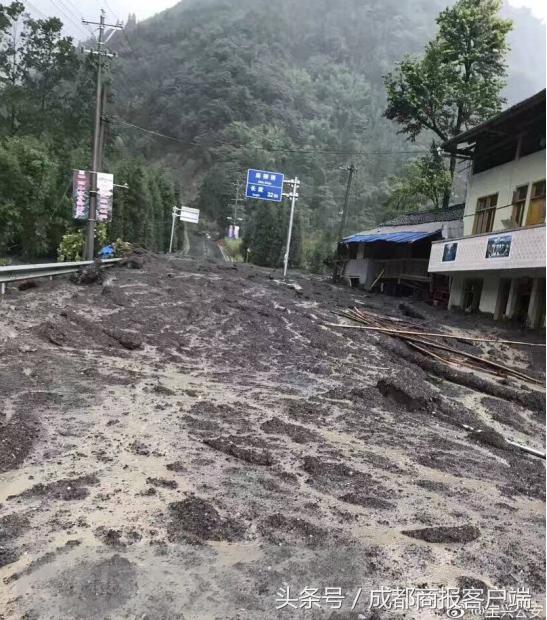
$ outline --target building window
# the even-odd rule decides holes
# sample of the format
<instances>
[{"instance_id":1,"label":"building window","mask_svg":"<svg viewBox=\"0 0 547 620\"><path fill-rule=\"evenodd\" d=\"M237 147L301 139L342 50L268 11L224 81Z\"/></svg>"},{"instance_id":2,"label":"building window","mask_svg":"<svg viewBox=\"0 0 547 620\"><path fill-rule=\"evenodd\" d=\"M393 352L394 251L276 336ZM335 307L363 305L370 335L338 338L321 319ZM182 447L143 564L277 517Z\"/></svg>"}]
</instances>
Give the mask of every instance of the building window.
<instances>
[{"instance_id":1,"label":"building window","mask_svg":"<svg viewBox=\"0 0 547 620\"><path fill-rule=\"evenodd\" d=\"M492 232L498 197L498 193L479 198L477 203L477 207L475 215L474 225L472 234L478 234Z\"/></svg>"},{"instance_id":2,"label":"building window","mask_svg":"<svg viewBox=\"0 0 547 620\"><path fill-rule=\"evenodd\" d=\"M541 224L545 222L545 209L546 187L546 181L543 180L532 184L531 194L526 223L528 225Z\"/></svg>"},{"instance_id":3,"label":"building window","mask_svg":"<svg viewBox=\"0 0 547 620\"><path fill-rule=\"evenodd\" d=\"M522 226L525 207L528 190L528 185L523 185L517 187L513 194L513 199L512 203L513 207L512 212L512 220L516 226Z\"/></svg>"}]
</instances>

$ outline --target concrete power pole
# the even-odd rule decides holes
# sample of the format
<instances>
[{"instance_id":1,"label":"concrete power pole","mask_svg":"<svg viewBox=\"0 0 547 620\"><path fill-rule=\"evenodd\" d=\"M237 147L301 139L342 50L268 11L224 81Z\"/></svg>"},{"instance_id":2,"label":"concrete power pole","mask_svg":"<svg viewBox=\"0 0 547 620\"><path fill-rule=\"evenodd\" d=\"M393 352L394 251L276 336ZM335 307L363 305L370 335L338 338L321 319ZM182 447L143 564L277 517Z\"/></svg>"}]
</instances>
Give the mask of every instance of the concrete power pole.
<instances>
[{"instance_id":1,"label":"concrete power pole","mask_svg":"<svg viewBox=\"0 0 547 620\"><path fill-rule=\"evenodd\" d=\"M81 20L85 24L98 26L97 46L95 50L84 50L88 53L97 54L97 74L95 115L92 158L92 168L90 176L90 193L89 210L86 233L85 258L89 260L94 260L94 243L97 206L97 175L102 157L101 133L103 112L102 66L104 57L114 57L104 49L105 44L115 31L122 28L121 24L105 24L105 11L101 9L100 22ZM112 29L110 36L105 40L104 34L107 27Z\"/></svg>"},{"instance_id":2,"label":"concrete power pole","mask_svg":"<svg viewBox=\"0 0 547 620\"><path fill-rule=\"evenodd\" d=\"M290 252L291 241L295 208L296 202L299 195L298 190L300 183L299 179L295 176L294 180L286 180L285 183L291 185L291 191L288 193L283 195L291 199L291 204L287 237L286 248L284 258L283 278L286 279L287 275Z\"/></svg>"},{"instance_id":3,"label":"concrete power pole","mask_svg":"<svg viewBox=\"0 0 547 620\"><path fill-rule=\"evenodd\" d=\"M337 242L342 239L346 228L347 222L349 202L352 181L356 168L352 162L347 168L349 173L347 183L343 209L338 233L338 237Z\"/></svg>"}]
</instances>

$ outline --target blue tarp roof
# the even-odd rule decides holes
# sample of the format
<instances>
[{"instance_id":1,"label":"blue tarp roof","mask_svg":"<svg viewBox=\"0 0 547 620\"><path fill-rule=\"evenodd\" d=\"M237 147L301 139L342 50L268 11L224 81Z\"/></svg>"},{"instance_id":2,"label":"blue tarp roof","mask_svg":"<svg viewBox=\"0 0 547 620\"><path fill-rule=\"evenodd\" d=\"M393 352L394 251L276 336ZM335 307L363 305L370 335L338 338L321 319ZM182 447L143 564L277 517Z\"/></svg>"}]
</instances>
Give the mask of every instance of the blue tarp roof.
<instances>
[{"instance_id":1,"label":"blue tarp roof","mask_svg":"<svg viewBox=\"0 0 547 620\"><path fill-rule=\"evenodd\" d=\"M370 243L379 242L402 243L413 243L422 239L438 234L439 231L427 232L405 232L389 233L365 234L367 235L358 234L348 237L343 240L344 243Z\"/></svg>"}]
</instances>

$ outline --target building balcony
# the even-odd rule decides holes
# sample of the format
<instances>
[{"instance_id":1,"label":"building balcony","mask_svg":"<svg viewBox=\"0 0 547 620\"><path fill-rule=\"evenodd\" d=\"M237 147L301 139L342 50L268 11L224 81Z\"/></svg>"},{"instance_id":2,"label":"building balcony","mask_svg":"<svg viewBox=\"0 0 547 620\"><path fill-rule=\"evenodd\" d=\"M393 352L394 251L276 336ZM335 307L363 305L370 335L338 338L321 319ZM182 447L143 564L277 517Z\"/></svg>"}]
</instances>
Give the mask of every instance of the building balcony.
<instances>
[{"instance_id":1,"label":"building balcony","mask_svg":"<svg viewBox=\"0 0 547 620\"><path fill-rule=\"evenodd\" d=\"M402 279L414 280L429 281L430 277L428 274L428 259L407 258L399 259L392 259L376 260L378 272L383 272L383 279L395 279L399 281Z\"/></svg>"},{"instance_id":2,"label":"building balcony","mask_svg":"<svg viewBox=\"0 0 547 620\"><path fill-rule=\"evenodd\" d=\"M428 269L430 273L445 273L524 269L545 269L546 261L546 247L545 224L541 225L519 228L464 237L457 239L443 240L432 243L429 265Z\"/></svg>"}]
</instances>

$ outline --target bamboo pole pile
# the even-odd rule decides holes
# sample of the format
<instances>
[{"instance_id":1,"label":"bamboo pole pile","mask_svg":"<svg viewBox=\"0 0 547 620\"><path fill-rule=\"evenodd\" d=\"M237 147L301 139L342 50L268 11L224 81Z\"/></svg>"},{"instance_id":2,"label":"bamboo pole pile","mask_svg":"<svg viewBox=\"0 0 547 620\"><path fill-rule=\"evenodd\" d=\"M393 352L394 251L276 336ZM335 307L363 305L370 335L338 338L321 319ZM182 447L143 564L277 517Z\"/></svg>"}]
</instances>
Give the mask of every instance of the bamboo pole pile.
<instances>
[{"instance_id":1,"label":"bamboo pole pile","mask_svg":"<svg viewBox=\"0 0 547 620\"><path fill-rule=\"evenodd\" d=\"M430 332L423 325L400 318L380 315L355 307L344 311L336 312L337 315L351 320L355 324L344 324L328 323L327 326L342 328L359 329L384 334L401 339L410 347L440 363L459 368L464 367L472 371L479 371L502 377L511 377L531 383L543 385L543 381L526 374L519 369L511 366L502 364L482 355L477 355L446 343L454 340L462 342L487 342L493 344L502 344L512 346L535 346L546 347L542 344L469 336L461 336L440 331Z\"/></svg>"}]
</instances>

